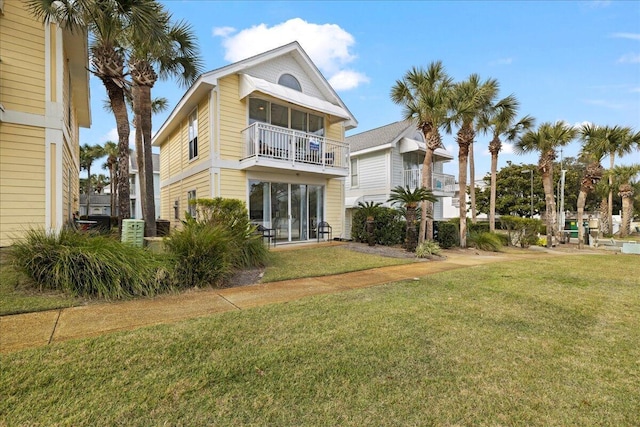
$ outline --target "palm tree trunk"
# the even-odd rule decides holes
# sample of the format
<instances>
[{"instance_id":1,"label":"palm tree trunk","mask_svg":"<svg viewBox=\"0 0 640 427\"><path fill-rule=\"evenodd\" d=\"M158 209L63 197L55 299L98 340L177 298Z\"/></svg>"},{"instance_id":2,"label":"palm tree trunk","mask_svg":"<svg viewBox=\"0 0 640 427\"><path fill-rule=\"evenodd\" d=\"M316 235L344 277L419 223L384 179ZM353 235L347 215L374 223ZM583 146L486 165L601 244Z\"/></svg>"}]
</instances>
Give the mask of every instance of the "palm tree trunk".
<instances>
[{"instance_id":1,"label":"palm tree trunk","mask_svg":"<svg viewBox=\"0 0 640 427\"><path fill-rule=\"evenodd\" d=\"M633 188L630 184L626 183L619 187L619 194L622 199L622 212L621 225L619 235L622 238L627 237L630 233L630 227L633 214L633 197L634 193Z\"/></svg>"},{"instance_id":2,"label":"palm tree trunk","mask_svg":"<svg viewBox=\"0 0 640 427\"><path fill-rule=\"evenodd\" d=\"M545 195L546 212L545 210L547 245L548 248L552 247L555 224L555 212L554 189L552 178L552 171L550 167L547 167L546 172L541 169L542 175L542 179Z\"/></svg>"},{"instance_id":3,"label":"palm tree trunk","mask_svg":"<svg viewBox=\"0 0 640 427\"><path fill-rule=\"evenodd\" d=\"M467 165L470 146L475 136L473 130L470 125L463 124L457 134L456 140L459 146L459 196L460 234L459 239L461 248L467 248L467 228L466 217L467 209L466 205L467 175Z\"/></svg>"},{"instance_id":4,"label":"palm tree trunk","mask_svg":"<svg viewBox=\"0 0 640 427\"><path fill-rule=\"evenodd\" d=\"M578 237L578 248L581 249L584 247L584 229L583 225L584 208L586 201L587 192L581 189L577 201L577 215Z\"/></svg>"},{"instance_id":5,"label":"palm tree trunk","mask_svg":"<svg viewBox=\"0 0 640 427\"><path fill-rule=\"evenodd\" d=\"M490 205L489 218L490 232L495 232L495 219L496 203L497 181L497 173L498 153L491 153L491 176L490 199Z\"/></svg>"},{"instance_id":6,"label":"palm tree trunk","mask_svg":"<svg viewBox=\"0 0 640 427\"><path fill-rule=\"evenodd\" d=\"M608 215L608 207L607 198L606 196L602 198L599 209L600 217L600 232L604 234L609 234L610 226Z\"/></svg>"},{"instance_id":7,"label":"palm tree trunk","mask_svg":"<svg viewBox=\"0 0 640 427\"><path fill-rule=\"evenodd\" d=\"M87 164L87 175L86 196L86 214L88 217L89 213L90 205L91 185L91 164Z\"/></svg>"},{"instance_id":8,"label":"palm tree trunk","mask_svg":"<svg viewBox=\"0 0 640 427\"><path fill-rule=\"evenodd\" d=\"M130 130L127 109L124 98L124 90L110 78L107 77L102 79L106 89L116 121L118 137L118 156L117 185L119 199L118 202L118 224L121 233L122 231L122 220L130 218L130 193L129 170L129 140Z\"/></svg>"},{"instance_id":9,"label":"palm tree trunk","mask_svg":"<svg viewBox=\"0 0 640 427\"><path fill-rule=\"evenodd\" d=\"M612 236L613 232L613 175L609 174L609 184L608 203L607 207L608 209L607 213L608 225L608 229L607 233ZM609 158L610 156L610 171L612 171L614 167L615 157L615 152L611 152Z\"/></svg>"},{"instance_id":10,"label":"palm tree trunk","mask_svg":"<svg viewBox=\"0 0 640 427\"><path fill-rule=\"evenodd\" d=\"M433 202L429 201L422 201L421 220L419 231L418 241L419 245L425 241L425 235L427 240L433 240L433 217L432 213L433 209ZM432 188L432 178L433 150L427 147L423 164L422 177L422 187L431 190Z\"/></svg>"},{"instance_id":11,"label":"palm tree trunk","mask_svg":"<svg viewBox=\"0 0 640 427\"><path fill-rule=\"evenodd\" d=\"M141 193L141 198L144 197L143 202L143 212L145 223L146 236L151 237L156 237L155 200L153 174L153 169L151 143L152 132L151 105L151 86L144 85L140 86L141 104L141 111L140 122L142 133L142 157L145 171L140 173L141 178L144 174L144 193ZM141 180L141 187L143 186Z\"/></svg>"},{"instance_id":12,"label":"palm tree trunk","mask_svg":"<svg viewBox=\"0 0 640 427\"><path fill-rule=\"evenodd\" d=\"M474 151L474 144L472 143L470 145L468 161L469 159L469 170L470 192L470 203L471 207L472 223L475 224L477 220L476 219L476 205L475 182L475 174Z\"/></svg>"},{"instance_id":13,"label":"palm tree trunk","mask_svg":"<svg viewBox=\"0 0 640 427\"><path fill-rule=\"evenodd\" d=\"M143 138L141 106L142 99L141 88L134 80L132 87L132 92L134 115L135 141L136 153L136 163L138 170L139 187L138 196L141 205L142 217L145 221L145 236L147 235L146 230L146 205L145 207L146 198L145 171Z\"/></svg>"}]
</instances>

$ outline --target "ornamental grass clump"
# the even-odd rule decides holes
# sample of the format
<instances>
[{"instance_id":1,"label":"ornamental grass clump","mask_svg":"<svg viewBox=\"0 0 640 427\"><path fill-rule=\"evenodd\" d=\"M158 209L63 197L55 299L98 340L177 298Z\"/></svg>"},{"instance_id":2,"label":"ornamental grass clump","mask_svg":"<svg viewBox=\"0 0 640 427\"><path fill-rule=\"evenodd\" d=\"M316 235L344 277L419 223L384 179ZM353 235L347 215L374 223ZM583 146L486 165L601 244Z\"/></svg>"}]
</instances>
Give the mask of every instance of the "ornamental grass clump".
<instances>
[{"instance_id":1,"label":"ornamental grass clump","mask_svg":"<svg viewBox=\"0 0 640 427\"><path fill-rule=\"evenodd\" d=\"M59 232L50 233L40 229L33 229L28 231L25 238L15 243L11 249L10 255L14 266L32 278L40 290L57 290L76 296L91 298L120 299L137 296L151 296L170 289L169 274L158 258L148 251L125 244L107 237L78 232L70 229L64 229Z\"/></svg>"},{"instance_id":2,"label":"ornamental grass clump","mask_svg":"<svg viewBox=\"0 0 640 427\"><path fill-rule=\"evenodd\" d=\"M434 255L440 255L441 249L438 243L434 241L425 241L418 245L415 252L417 258L427 258Z\"/></svg>"},{"instance_id":3,"label":"ornamental grass clump","mask_svg":"<svg viewBox=\"0 0 640 427\"><path fill-rule=\"evenodd\" d=\"M482 250L489 251L498 252L502 250L502 240L497 234L488 232L481 232L479 233L470 233L468 240L469 246Z\"/></svg>"}]
</instances>

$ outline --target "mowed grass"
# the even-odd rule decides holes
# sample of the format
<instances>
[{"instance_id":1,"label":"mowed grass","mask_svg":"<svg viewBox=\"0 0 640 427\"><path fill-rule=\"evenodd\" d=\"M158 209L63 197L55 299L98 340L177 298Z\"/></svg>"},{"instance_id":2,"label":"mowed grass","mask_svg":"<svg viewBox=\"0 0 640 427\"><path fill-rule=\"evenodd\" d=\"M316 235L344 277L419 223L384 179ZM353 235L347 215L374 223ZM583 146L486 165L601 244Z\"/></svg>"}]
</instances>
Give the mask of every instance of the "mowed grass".
<instances>
[{"instance_id":1,"label":"mowed grass","mask_svg":"<svg viewBox=\"0 0 640 427\"><path fill-rule=\"evenodd\" d=\"M415 258L393 258L353 251L339 246L323 246L294 249L289 249L281 251L273 251L270 255L270 263L262 279L264 283L269 282L308 277L316 277L365 270L380 267L405 264L419 261Z\"/></svg>"},{"instance_id":2,"label":"mowed grass","mask_svg":"<svg viewBox=\"0 0 640 427\"><path fill-rule=\"evenodd\" d=\"M308 277L315 277L343 273L393 265L398 265L418 261L414 259L398 259L357 252L338 247L330 247L323 246L316 247L289 249L282 251L275 251L270 254L270 263L261 282L267 282ZM6 248L0 251L0 315L5 315L39 311L69 307L86 303L85 299L72 297L59 292L40 292L30 279L25 275L14 270L10 264Z\"/></svg>"},{"instance_id":3,"label":"mowed grass","mask_svg":"<svg viewBox=\"0 0 640 427\"><path fill-rule=\"evenodd\" d=\"M585 255L548 257L462 269L428 276L418 281L403 282L218 315L211 317L59 344L2 356L0 367L0 418L7 425L124 425L131 426L270 425L279 426L518 425L537 426L560 425L640 426L640 261L635 255Z\"/></svg>"}]
</instances>

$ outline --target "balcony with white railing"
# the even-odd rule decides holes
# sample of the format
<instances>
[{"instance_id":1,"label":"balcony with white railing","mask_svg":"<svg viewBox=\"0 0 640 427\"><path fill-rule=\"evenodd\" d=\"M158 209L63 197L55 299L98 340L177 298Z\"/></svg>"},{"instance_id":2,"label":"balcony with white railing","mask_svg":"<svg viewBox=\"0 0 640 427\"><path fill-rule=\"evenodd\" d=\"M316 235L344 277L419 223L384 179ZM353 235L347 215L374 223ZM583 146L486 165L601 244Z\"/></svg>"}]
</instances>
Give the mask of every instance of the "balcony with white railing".
<instances>
[{"instance_id":1,"label":"balcony with white railing","mask_svg":"<svg viewBox=\"0 0 640 427\"><path fill-rule=\"evenodd\" d=\"M458 187L454 176L440 173L432 173L432 190L436 195L445 196L443 195L450 196L454 194ZM404 170L404 186L408 187L412 190L422 185L422 170L418 169Z\"/></svg>"},{"instance_id":2,"label":"balcony with white railing","mask_svg":"<svg viewBox=\"0 0 640 427\"><path fill-rule=\"evenodd\" d=\"M347 144L310 133L274 126L266 123L256 122L242 131L243 139L245 143L245 153L240 162L242 169L276 168L294 170L343 177L348 175L349 169L348 159L349 153L349 148Z\"/></svg>"}]
</instances>

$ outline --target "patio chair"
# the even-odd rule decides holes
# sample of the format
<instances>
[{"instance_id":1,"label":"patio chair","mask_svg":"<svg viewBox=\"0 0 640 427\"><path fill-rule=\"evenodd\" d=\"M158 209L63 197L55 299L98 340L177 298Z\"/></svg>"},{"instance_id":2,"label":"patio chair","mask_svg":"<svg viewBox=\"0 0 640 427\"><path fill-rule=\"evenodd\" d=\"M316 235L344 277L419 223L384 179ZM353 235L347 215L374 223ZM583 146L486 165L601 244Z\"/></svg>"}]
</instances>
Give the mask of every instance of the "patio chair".
<instances>
[{"instance_id":1,"label":"patio chair","mask_svg":"<svg viewBox=\"0 0 640 427\"><path fill-rule=\"evenodd\" d=\"M318 242L320 241L321 235L328 235L328 240L332 240L332 228L327 222L323 221L322 221L318 223L318 224L316 232Z\"/></svg>"},{"instance_id":2,"label":"patio chair","mask_svg":"<svg viewBox=\"0 0 640 427\"><path fill-rule=\"evenodd\" d=\"M256 232L262 235L263 239L267 239L268 245L270 246L272 242L274 247L276 246L276 236L275 229L273 228L269 228L265 227L262 225L257 225L256 228Z\"/></svg>"}]
</instances>

